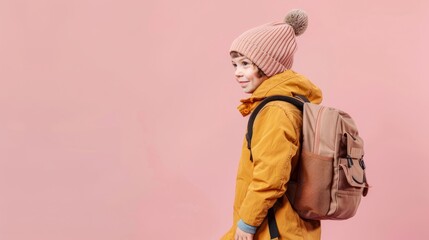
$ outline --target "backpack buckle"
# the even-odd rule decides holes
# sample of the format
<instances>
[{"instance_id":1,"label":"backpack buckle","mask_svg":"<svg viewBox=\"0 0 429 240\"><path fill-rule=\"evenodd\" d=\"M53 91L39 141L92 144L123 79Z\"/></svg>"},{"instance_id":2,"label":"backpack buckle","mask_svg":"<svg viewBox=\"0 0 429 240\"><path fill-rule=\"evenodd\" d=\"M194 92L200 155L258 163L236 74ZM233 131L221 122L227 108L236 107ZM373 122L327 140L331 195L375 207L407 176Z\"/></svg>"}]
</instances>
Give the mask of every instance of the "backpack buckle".
<instances>
[{"instance_id":1,"label":"backpack buckle","mask_svg":"<svg viewBox=\"0 0 429 240\"><path fill-rule=\"evenodd\" d=\"M366 166L362 157L359 161L359 164L364 171L366 168Z\"/></svg>"},{"instance_id":2,"label":"backpack buckle","mask_svg":"<svg viewBox=\"0 0 429 240\"><path fill-rule=\"evenodd\" d=\"M347 155L346 159L347 159L348 168L350 168L354 165L353 162L352 157L348 155Z\"/></svg>"}]
</instances>

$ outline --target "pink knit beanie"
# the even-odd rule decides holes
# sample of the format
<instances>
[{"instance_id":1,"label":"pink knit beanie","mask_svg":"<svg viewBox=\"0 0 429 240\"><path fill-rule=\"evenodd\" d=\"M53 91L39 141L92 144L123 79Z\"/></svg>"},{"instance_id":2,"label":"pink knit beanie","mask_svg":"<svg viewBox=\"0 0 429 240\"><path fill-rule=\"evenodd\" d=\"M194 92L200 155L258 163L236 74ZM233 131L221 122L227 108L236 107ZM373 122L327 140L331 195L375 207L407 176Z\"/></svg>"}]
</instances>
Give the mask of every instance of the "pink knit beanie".
<instances>
[{"instance_id":1,"label":"pink knit beanie","mask_svg":"<svg viewBox=\"0 0 429 240\"><path fill-rule=\"evenodd\" d=\"M268 77L270 77L291 68L293 63L293 54L295 53L297 46L295 36L298 36L306 30L308 23L307 14L301 10L292 10L285 18L284 22L269 23L249 30L240 35L237 39L234 40L230 48L230 52L237 52L244 55L257 65Z\"/></svg>"}]
</instances>

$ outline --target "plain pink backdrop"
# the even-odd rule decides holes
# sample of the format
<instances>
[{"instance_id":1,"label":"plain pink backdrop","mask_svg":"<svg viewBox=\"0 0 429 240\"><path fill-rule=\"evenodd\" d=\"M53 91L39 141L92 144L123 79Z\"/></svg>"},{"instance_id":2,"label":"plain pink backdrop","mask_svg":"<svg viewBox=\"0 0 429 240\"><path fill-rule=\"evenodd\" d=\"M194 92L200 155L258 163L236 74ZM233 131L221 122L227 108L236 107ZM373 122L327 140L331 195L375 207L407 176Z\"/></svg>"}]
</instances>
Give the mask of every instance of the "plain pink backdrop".
<instances>
[{"instance_id":1,"label":"plain pink backdrop","mask_svg":"<svg viewBox=\"0 0 429 240\"><path fill-rule=\"evenodd\" d=\"M310 78L324 90L324 104L344 109L354 117L365 140L369 180L372 186L357 215L348 221L323 223L323 239L429 239L426 227L429 214L429 189L427 185L429 116L427 108L429 84L427 80L429 3L423 0L395 1L296 1L197 1L75 0L0 0L0 240L57 240L218 239L231 225L235 175L246 122L235 108L245 96L234 81L228 53L230 42L243 31L267 22L281 20L291 8L302 8L309 14L310 24L306 33L299 37L294 69Z\"/></svg>"}]
</instances>

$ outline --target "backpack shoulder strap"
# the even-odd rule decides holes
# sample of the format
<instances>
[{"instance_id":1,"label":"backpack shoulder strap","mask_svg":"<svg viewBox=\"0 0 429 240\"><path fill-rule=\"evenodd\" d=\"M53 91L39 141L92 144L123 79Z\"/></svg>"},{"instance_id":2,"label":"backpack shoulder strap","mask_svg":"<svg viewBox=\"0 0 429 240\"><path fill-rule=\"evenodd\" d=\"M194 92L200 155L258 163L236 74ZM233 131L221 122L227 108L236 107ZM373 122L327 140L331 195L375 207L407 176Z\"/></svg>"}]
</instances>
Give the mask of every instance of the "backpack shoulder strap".
<instances>
[{"instance_id":1,"label":"backpack shoulder strap","mask_svg":"<svg viewBox=\"0 0 429 240\"><path fill-rule=\"evenodd\" d=\"M256 117L260 110L268 103L274 101L282 101L287 102L292 104L300 110L303 111L304 102L308 102L308 99L303 96L298 95L296 96L303 100L299 100L298 98L287 96L278 95L274 95L266 98L255 108L249 118L249 119L247 127L247 132L246 136L247 144L248 149L251 151L251 141L253 133L253 125ZM253 161L252 154L250 154L250 158L252 162Z\"/></svg>"},{"instance_id":2,"label":"backpack shoulder strap","mask_svg":"<svg viewBox=\"0 0 429 240\"><path fill-rule=\"evenodd\" d=\"M304 102L309 102L307 98L303 96L299 95L295 95L296 97L285 96L279 95L275 95L266 98L255 108L249 118L246 137L247 142L247 146L250 152L250 160L253 161L251 149L251 141L253 133L253 125L256 117L259 112L264 106L270 102L275 101L282 101L290 103L300 110L302 113L304 106ZM269 209L267 217L268 218L269 230L271 239L278 239L279 233L274 213L274 209L273 207Z\"/></svg>"}]
</instances>

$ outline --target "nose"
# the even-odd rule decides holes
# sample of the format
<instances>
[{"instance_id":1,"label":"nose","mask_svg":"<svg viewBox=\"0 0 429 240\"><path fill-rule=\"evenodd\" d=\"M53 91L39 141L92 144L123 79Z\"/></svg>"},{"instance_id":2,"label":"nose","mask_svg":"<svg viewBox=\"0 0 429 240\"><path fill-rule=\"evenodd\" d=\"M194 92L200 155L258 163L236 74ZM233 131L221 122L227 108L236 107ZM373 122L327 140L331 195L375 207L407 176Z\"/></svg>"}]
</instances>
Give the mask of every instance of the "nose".
<instances>
[{"instance_id":1,"label":"nose","mask_svg":"<svg viewBox=\"0 0 429 240\"><path fill-rule=\"evenodd\" d=\"M237 78L243 76L242 69L240 67L236 67L234 74L236 78L237 76Z\"/></svg>"}]
</instances>

